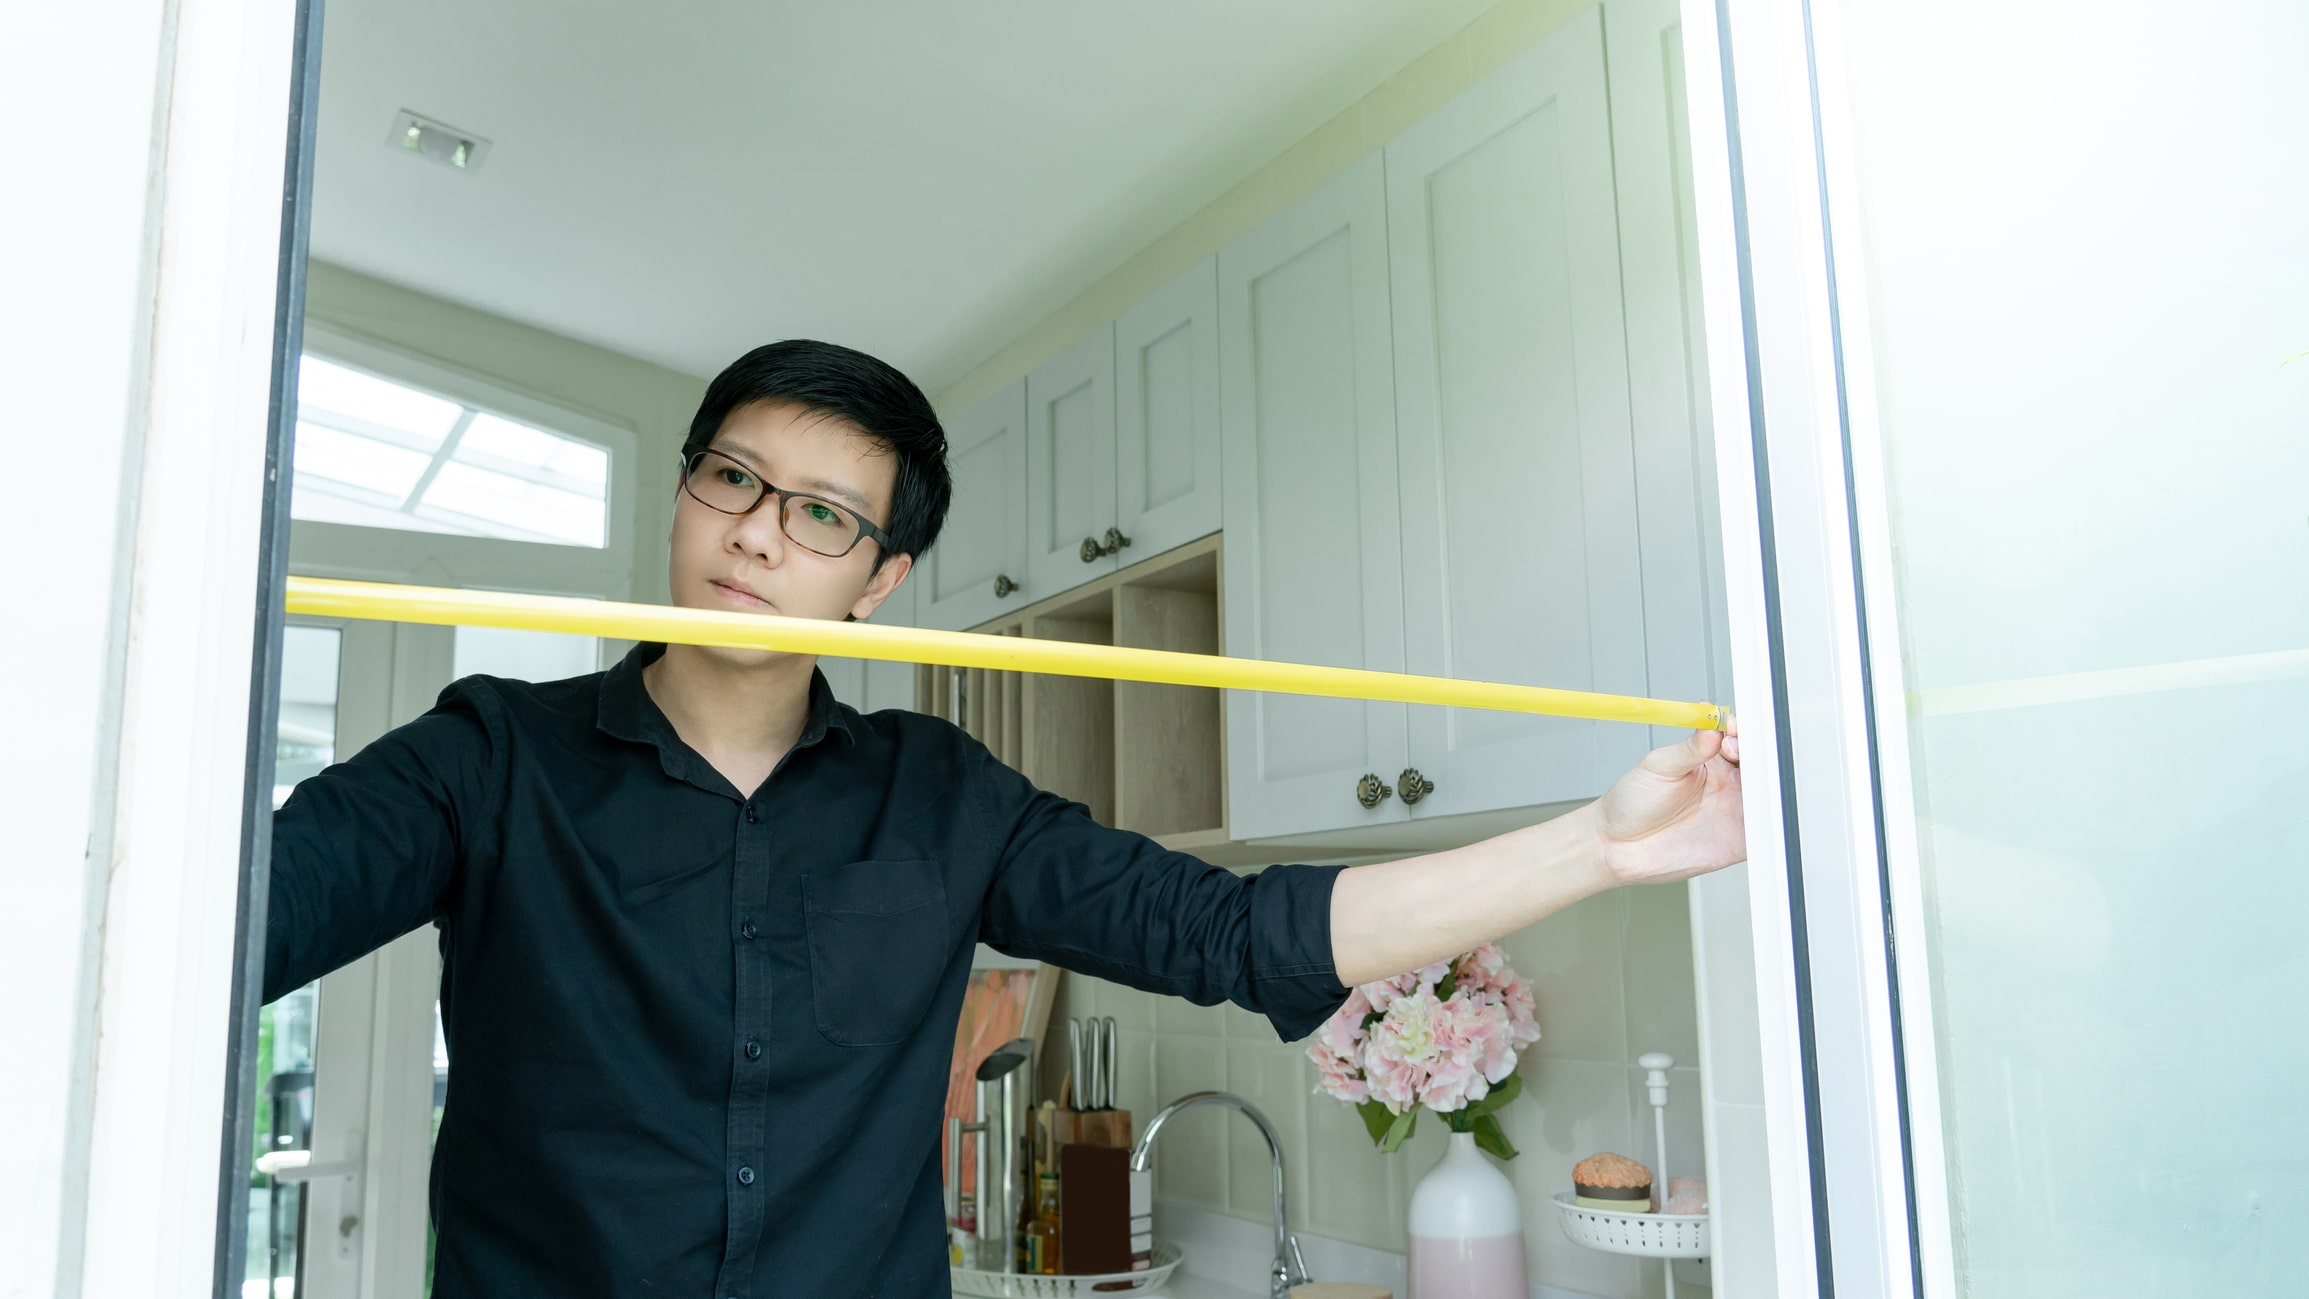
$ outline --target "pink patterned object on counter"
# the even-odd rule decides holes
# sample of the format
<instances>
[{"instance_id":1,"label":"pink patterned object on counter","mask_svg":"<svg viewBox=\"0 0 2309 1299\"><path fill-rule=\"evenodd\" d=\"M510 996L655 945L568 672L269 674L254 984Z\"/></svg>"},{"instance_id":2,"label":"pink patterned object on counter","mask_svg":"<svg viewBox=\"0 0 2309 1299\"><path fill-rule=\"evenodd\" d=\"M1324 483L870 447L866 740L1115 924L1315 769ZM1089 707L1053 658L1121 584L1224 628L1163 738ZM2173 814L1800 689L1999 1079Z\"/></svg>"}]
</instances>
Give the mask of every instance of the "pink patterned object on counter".
<instances>
[{"instance_id":1,"label":"pink patterned object on counter","mask_svg":"<svg viewBox=\"0 0 2309 1299\"><path fill-rule=\"evenodd\" d=\"M1692 1177L1670 1177L1663 1212L1670 1215L1702 1215L1708 1212L1708 1201L1704 1179Z\"/></svg>"}]
</instances>

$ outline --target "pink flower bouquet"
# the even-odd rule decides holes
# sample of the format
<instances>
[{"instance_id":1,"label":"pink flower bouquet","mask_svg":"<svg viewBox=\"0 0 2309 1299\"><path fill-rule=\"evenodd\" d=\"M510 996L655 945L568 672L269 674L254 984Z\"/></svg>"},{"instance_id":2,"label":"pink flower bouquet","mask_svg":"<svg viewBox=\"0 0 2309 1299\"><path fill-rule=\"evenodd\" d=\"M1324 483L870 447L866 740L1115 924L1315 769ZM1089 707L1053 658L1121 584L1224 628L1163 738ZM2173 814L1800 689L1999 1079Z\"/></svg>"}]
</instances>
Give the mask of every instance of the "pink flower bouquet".
<instances>
[{"instance_id":1,"label":"pink flower bouquet","mask_svg":"<svg viewBox=\"0 0 2309 1299\"><path fill-rule=\"evenodd\" d=\"M1307 1052L1318 1070L1318 1091L1357 1106L1376 1144L1392 1153L1410 1136L1421 1106L1439 1113L1454 1132L1473 1132L1480 1147L1505 1160L1516 1155L1495 1114L1521 1092L1521 1079L1516 1074L1521 1050L1540 1038L1530 985L1510 968L1496 945L1486 944L1460 956L1352 990L1345 1004L1315 1033Z\"/></svg>"}]
</instances>

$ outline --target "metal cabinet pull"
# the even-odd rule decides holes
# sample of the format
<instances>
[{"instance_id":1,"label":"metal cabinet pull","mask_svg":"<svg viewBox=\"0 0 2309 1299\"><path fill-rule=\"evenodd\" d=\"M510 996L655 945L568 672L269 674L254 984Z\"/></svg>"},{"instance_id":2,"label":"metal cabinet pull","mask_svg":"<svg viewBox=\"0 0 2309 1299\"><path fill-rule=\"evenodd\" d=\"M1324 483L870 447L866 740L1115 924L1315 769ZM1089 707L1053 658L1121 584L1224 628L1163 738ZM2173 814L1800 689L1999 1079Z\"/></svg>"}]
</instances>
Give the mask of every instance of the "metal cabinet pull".
<instances>
[{"instance_id":1,"label":"metal cabinet pull","mask_svg":"<svg viewBox=\"0 0 2309 1299\"><path fill-rule=\"evenodd\" d=\"M994 592L997 598L1006 598L1021 589L1018 583L1014 581L1005 574L998 574L994 584Z\"/></svg>"},{"instance_id":2,"label":"metal cabinet pull","mask_svg":"<svg viewBox=\"0 0 2309 1299\"><path fill-rule=\"evenodd\" d=\"M1098 539L1084 538L1078 553L1085 564L1094 563L1100 559L1116 554L1132 545L1132 539L1120 533L1119 528L1110 526L1104 534L1103 545Z\"/></svg>"},{"instance_id":3,"label":"metal cabinet pull","mask_svg":"<svg viewBox=\"0 0 2309 1299\"><path fill-rule=\"evenodd\" d=\"M1434 791L1435 787L1432 781L1423 777L1416 768L1407 768L1399 774L1397 782L1402 800L1406 805L1415 804Z\"/></svg>"},{"instance_id":4,"label":"metal cabinet pull","mask_svg":"<svg viewBox=\"0 0 2309 1299\"><path fill-rule=\"evenodd\" d=\"M1394 791L1391 787L1381 781L1375 773L1367 773L1357 783L1355 796L1359 804L1366 809L1374 809L1383 801L1393 795Z\"/></svg>"}]
</instances>

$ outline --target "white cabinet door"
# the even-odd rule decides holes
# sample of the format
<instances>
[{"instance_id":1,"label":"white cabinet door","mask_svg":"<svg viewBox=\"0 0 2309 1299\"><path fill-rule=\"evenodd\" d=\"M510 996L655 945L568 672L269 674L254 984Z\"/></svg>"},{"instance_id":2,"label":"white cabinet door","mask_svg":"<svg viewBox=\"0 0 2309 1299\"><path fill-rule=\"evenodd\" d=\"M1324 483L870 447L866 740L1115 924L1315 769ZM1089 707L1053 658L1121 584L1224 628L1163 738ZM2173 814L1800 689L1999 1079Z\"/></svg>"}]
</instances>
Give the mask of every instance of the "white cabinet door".
<instances>
[{"instance_id":1,"label":"white cabinet door","mask_svg":"<svg viewBox=\"0 0 2309 1299\"><path fill-rule=\"evenodd\" d=\"M1626 315L1649 674L1647 693L1657 697L1730 703L1730 661L1705 352L1698 333L1701 322L1698 257L1684 91L1682 32L1678 0L1608 0L1604 3ZM1658 727L1651 737L1655 746L1682 738L1682 733Z\"/></svg>"},{"instance_id":2,"label":"white cabinet door","mask_svg":"<svg viewBox=\"0 0 2309 1299\"><path fill-rule=\"evenodd\" d=\"M1206 259L1122 314L1115 325L1117 527L1135 543L1122 561L1158 554L1216 532L1222 527L1216 257Z\"/></svg>"},{"instance_id":3,"label":"white cabinet door","mask_svg":"<svg viewBox=\"0 0 2309 1299\"><path fill-rule=\"evenodd\" d=\"M962 629L997 617L1006 608L1021 606L1035 597L1026 594L1025 511L1026 384L1020 380L945 422L954 496L940 540L920 560L915 577L920 625L947 630Z\"/></svg>"},{"instance_id":4,"label":"white cabinet door","mask_svg":"<svg viewBox=\"0 0 2309 1299\"><path fill-rule=\"evenodd\" d=\"M1111 324L1100 327L1032 371L1025 381L1027 412L1026 516L1027 580L1033 599L1042 599L1115 569L1118 557L1110 553L1085 559L1085 541L1100 547L1107 530L1116 526L1115 483L1114 329Z\"/></svg>"},{"instance_id":5,"label":"white cabinet door","mask_svg":"<svg viewBox=\"0 0 2309 1299\"><path fill-rule=\"evenodd\" d=\"M1646 671L1611 151L1600 19L1592 8L1387 145L1408 670L1436 675L1642 695ZM1435 785L1414 814L1441 815L1591 797L1646 748L1646 732L1629 726L1479 711L1420 708L1410 714L1410 763Z\"/></svg>"},{"instance_id":6,"label":"white cabinet door","mask_svg":"<svg viewBox=\"0 0 2309 1299\"><path fill-rule=\"evenodd\" d=\"M1394 476L1394 418L1382 162L1374 154L1223 250L1219 258L1221 401L1225 465L1224 599L1227 653L1270 659L1399 671L1403 660L1402 593ZM1398 705L1228 692L1229 828L1238 840L1402 820L1404 805L1390 797L1368 811L1356 801L1356 782L1368 772L1391 782L1404 754L1404 709Z\"/></svg>"}]
</instances>

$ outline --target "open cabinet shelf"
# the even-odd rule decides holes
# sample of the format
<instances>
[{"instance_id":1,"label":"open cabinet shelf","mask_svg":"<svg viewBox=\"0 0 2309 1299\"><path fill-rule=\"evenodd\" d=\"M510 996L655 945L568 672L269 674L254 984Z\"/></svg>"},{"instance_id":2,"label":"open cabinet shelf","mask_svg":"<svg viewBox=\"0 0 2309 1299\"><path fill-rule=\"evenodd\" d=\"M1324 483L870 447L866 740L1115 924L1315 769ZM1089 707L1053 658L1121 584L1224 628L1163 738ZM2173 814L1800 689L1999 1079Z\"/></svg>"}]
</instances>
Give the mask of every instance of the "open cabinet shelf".
<instances>
[{"instance_id":1,"label":"open cabinet shelf","mask_svg":"<svg viewBox=\"0 0 2309 1299\"><path fill-rule=\"evenodd\" d=\"M1098 822L1160 838L1169 847L1190 852L1227 845L1223 705L1217 689L930 666L916 670L920 710L951 720L1045 790L1085 804ZM1220 538L1214 534L974 629L984 633L1200 653L1221 652Z\"/></svg>"}]
</instances>

